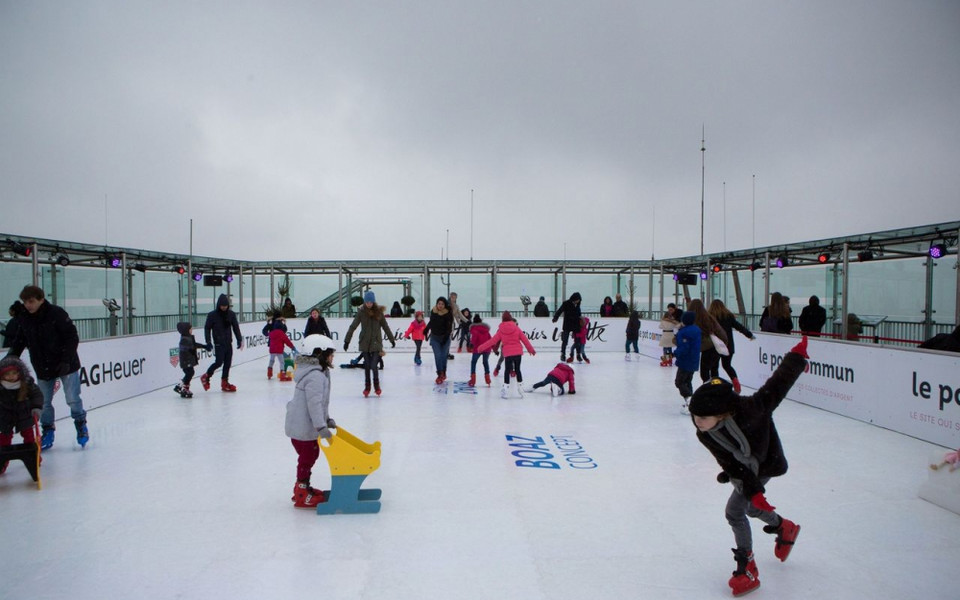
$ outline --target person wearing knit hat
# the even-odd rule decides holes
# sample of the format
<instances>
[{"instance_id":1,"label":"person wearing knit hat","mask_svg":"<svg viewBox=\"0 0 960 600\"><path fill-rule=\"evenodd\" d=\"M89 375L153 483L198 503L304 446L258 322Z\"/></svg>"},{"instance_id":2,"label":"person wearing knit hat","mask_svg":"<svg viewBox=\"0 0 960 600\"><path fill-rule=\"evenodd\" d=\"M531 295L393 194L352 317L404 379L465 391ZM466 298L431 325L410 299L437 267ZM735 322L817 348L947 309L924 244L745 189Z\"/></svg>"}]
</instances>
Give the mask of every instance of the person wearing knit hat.
<instances>
[{"instance_id":1,"label":"person wearing knit hat","mask_svg":"<svg viewBox=\"0 0 960 600\"><path fill-rule=\"evenodd\" d=\"M673 353L677 370L675 378L675 384L682 398L681 410L682 414L689 414L687 407L688 399L693 395L692 380L694 375L699 369L700 358L701 332L698 326L694 324L695 318L694 312L686 311L681 316L681 326L675 333L676 349Z\"/></svg>"},{"instance_id":2,"label":"person wearing knit hat","mask_svg":"<svg viewBox=\"0 0 960 600\"><path fill-rule=\"evenodd\" d=\"M30 375L27 366L16 356L7 356L0 360L0 448L12 445L14 431L19 432L25 444L32 444L36 442L34 430L35 425L40 419L44 401L42 392ZM0 470L1 474L6 468L5 463Z\"/></svg>"},{"instance_id":3,"label":"person wearing knit hat","mask_svg":"<svg viewBox=\"0 0 960 600\"><path fill-rule=\"evenodd\" d=\"M371 389L371 374L373 382L373 388L377 396L381 395L378 366L383 349L383 339L381 331L385 333L391 344L391 348L396 346L396 341L392 331L387 323L384 307L376 304L376 299L372 290L367 290L363 295L364 304L360 306L355 317L346 334L343 351L347 351L354 332L360 326L360 332L358 344L364 364L365 382L363 396L367 398Z\"/></svg>"},{"instance_id":4,"label":"person wearing knit hat","mask_svg":"<svg viewBox=\"0 0 960 600\"><path fill-rule=\"evenodd\" d=\"M770 378L752 396L741 396L735 392L731 383L719 378L711 379L696 390L689 406L698 439L712 454L722 470L716 479L720 484L731 483L733 487L725 509L726 519L732 529L736 545L733 551L737 567L728 583L734 596L740 596L759 587L758 569L754 558L752 533L748 516L765 522L764 532L775 535L774 556L784 562L791 552L800 530L799 525L779 515L765 497L766 485L770 479L787 473L787 464L780 438L773 420L773 413L807 366L807 340L806 336L786 354Z\"/></svg>"},{"instance_id":5,"label":"person wearing knit hat","mask_svg":"<svg viewBox=\"0 0 960 600\"><path fill-rule=\"evenodd\" d=\"M504 381L501 391L501 398L507 398L510 385L511 372L516 374L518 396L523 397L521 363L524 346L533 357L537 353L526 335L515 321L509 311L504 311L502 315L502 321L495 335L489 340L477 347L475 351L481 353L491 350L496 344L501 343L501 352L504 357Z\"/></svg>"}]
</instances>

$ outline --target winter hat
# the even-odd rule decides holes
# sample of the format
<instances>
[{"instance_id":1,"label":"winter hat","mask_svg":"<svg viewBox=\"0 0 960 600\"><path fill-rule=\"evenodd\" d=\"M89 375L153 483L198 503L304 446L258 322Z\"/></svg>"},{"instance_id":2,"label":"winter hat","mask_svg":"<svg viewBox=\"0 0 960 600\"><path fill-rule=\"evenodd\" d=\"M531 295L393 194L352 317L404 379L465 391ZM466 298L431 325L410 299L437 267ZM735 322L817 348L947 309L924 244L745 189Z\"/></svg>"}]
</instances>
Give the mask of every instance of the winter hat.
<instances>
[{"instance_id":1,"label":"winter hat","mask_svg":"<svg viewBox=\"0 0 960 600\"><path fill-rule=\"evenodd\" d=\"M513 318L510 312L508 311L504 311L502 315L502 321L505 322L511 321Z\"/></svg>"},{"instance_id":2,"label":"winter hat","mask_svg":"<svg viewBox=\"0 0 960 600\"><path fill-rule=\"evenodd\" d=\"M686 326L693 325L695 321L695 313L691 311L683 311L681 318L681 323Z\"/></svg>"},{"instance_id":3,"label":"winter hat","mask_svg":"<svg viewBox=\"0 0 960 600\"><path fill-rule=\"evenodd\" d=\"M363 301L366 302L374 303L376 302L376 298L374 292L371 290L367 290L363 295Z\"/></svg>"},{"instance_id":4,"label":"winter hat","mask_svg":"<svg viewBox=\"0 0 960 600\"><path fill-rule=\"evenodd\" d=\"M178 322L176 327L178 332L182 335L188 335L190 330L192 326L190 322L182 321L184 322Z\"/></svg>"},{"instance_id":5,"label":"winter hat","mask_svg":"<svg viewBox=\"0 0 960 600\"><path fill-rule=\"evenodd\" d=\"M423 318L423 311L419 310L415 312L415 317L418 317Z\"/></svg>"},{"instance_id":6,"label":"winter hat","mask_svg":"<svg viewBox=\"0 0 960 600\"><path fill-rule=\"evenodd\" d=\"M19 372L22 378L25 370L25 366L23 362L14 356L5 356L0 362L0 377L10 371L15 371Z\"/></svg>"},{"instance_id":7,"label":"winter hat","mask_svg":"<svg viewBox=\"0 0 960 600\"><path fill-rule=\"evenodd\" d=\"M718 378L714 378L699 387L694 393L689 405L689 410L692 415L704 417L709 416L716 416L735 412L739 397L734 391L731 382Z\"/></svg>"}]
</instances>

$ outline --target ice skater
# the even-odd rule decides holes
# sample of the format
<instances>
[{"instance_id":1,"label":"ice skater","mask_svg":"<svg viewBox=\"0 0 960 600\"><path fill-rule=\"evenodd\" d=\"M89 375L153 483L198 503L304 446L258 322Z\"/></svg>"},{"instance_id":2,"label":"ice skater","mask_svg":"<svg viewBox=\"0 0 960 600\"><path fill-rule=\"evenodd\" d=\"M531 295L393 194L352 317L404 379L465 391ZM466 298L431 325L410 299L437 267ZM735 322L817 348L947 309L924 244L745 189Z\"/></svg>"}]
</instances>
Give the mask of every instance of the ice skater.
<instances>
[{"instance_id":1,"label":"ice skater","mask_svg":"<svg viewBox=\"0 0 960 600\"><path fill-rule=\"evenodd\" d=\"M43 394L30 374L25 363L15 356L7 356L0 360L0 447L11 447L15 431L20 434L25 444L36 444L35 428L40 419L44 402ZM6 469L7 462L3 464L0 474Z\"/></svg>"},{"instance_id":2,"label":"ice skater","mask_svg":"<svg viewBox=\"0 0 960 600\"><path fill-rule=\"evenodd\" d=\"M574 342L573 350L575 351L578 362L585 362L590 365L590 359L586 356L585 346L589 329L590 318L581 315L580 320L580 329L573 334ZM571 351L571 360L573 355Z\"/></svg>"},{"instance_id":3,"label":"ice skater","mask_svg":"<svg viewBox=\"0 0 960 600\"><path fill-rule=\"evenodd\" d=\"M758 569L754 558L751 527L747 517L759 519L765 523L764 532L776 535L774 554L782 562L788 558L800 530L799 525L779 515L765 498L766 486L770 479L787 473L787 463L773 417L773 413L807 365L807 337L788 352L770 378L751 396L742 397L734 391L731 383L716 377L697 389L689 405L699 441L712 453L722 470L716 479L720 483L731 483L734 488L726 504L726 518L733 531L736 547L733 551L737 567L728 583L734 596L743 595L759 587Z\"/></svg>"},{"instance_id":4,"label":"ice skater","mask_svg":"<svg viewBox=\"0 0 960 600\"><path fill-rule=\"evenodd\" d=\"M580 292L574 292L568 300L564 301L555 313L551 321L556 323L562 313L563 321L561 333L561 360L567 360L567 362L572 362L573 356L573 351L568 361L566 358L566 349L571 334L579 329L581 312L580 306L582 298Z\"/></svg>"},{"instance_id":5,"label":"ice skater","mask_svg":"<svg viewBox=\"0 0 960 600\"><path fill-rule=\"evenodd\" d=\"M634 353L639 355L638 344L640 329L641 325L638 311L635 310L630 312L625 332L626 339L625 344L625 360L630 361L631 346Z\"/></svg>"},{"instance_id":6,"label":"ice skater","mask_svg":"<svg viewBox=\"0 0 960 600\"><path fill-rule=\"evenodd\" d=\"M575 383L575 373L572 367L564 362L559 362L548 374L543 380L533 385L531 390L535 390L545 386L550 385L551 396L556 395L560 396L564 395L564 384L568 384L569 389L568 393L572 395L576 394Z\"/></svg>"},{"instance_id":7,"label":"ice skater","mask_svg":"<svg viewBox=\"0 0 960 600\"><path fill-rule=\"evenodd\" d=\"M442 384L446 379L446 372L453 327L453 317L448 300L444 296L439 296L431 312L428 323L424 329L423 334L429 342L433 351L437 376L435 384Z\"/></svg>"},{"instance_id":8,"label":"ice skater","mask_svg":"<svg viewBox=\"0 0 960 600\"><path fill-rule=\"evenodd\" d=\"M210 379L216 370L222 366L221 391L228 392L237 392L237 387L229 383L229 375L233 357L232 335L236 337L236 347L239 351L243 346L243 340L236 314L230 308L229 297L225 294L221 294L218 299L216 309L208 313L204 328L205 344L209 347L211 343L211 336L215 355L215 360L201 377L201 383L205 391L210 389Z\"/></svg>"},{"instance_id":9,"label":"ice skater","mask_svg":"<svg viewBox=\"0 0 960 600\"><path fill-rule=\"evenodd\" d=\"M424 333L426 326L424 319L423 311L416 311L414 320L411 322L404 335L405 337L414 341L416 350L415 351L414 361L417 366L422 365L421 352L422 345L425 338Z\"/></svg>"},{"instance_id":10,"label":"ice skater","mask_svg":"<svg viewBox=\"0 0 960 600\"><path fill-rule=\"evenodd\" d=\"M368 397L371 389L371 374L373 382L373 388L377 396L381 395L378 366L378 361L383 350L383 340L381 330L386 333L392 347L396 346L395 338L385 318L384 307L376 304L376 298L373 291L369 290L363 294L363 304L358 310L355 317L346 334L343 347L346 352L354 332L360 326L360 332L358 344L360 350L364 355L364 366L365 384L363 392L364 397Z\"/></svg>"},{"instance_id":11,"label":"ice skater","mask_svg":"<svg viewBox=\"0 0 960 600\"><path fill-rule=\"evenodd\" d=\"M178 362L183 374L181 381L172 389L183 398L193 398L190 388L190 384L195 373L195 367L199 365L198 344L193 334L193 326L188 322L178 322L177 331L181 334L178 346ZM205 347L208 352L212 350L212 344Z\"/></svg>"},{"instance_id":12,"label":"ice skater","mask_svg":"<svg viewBox=\"0 0 960 600\"><path fill-rule=\"evenodd\" d=\"M295 385L293 397L286 405L285 434L289 437L298 457L295 485L292 500L296 508L311 508L324 501L323 492L310 487L312 469L320 454L318 438L331 439L331 430L338 428L335 422L329 415L329 405L331 385L330 368L333 364L335 349L333 340L321 334L313 334L306 337L301 344L301 352L296 360Z\"/></svg>"},{"instance_id":13,"label":"ice skater","mask_svg":"<svg viewBox=\"0 0 960 600\"><path fill-rule=\"evenodd\" d=\"M274 362L278 362L279 372L279 379L284 380L286 370L284 348L289 347L295 355L296 349L285 330L276 328L270 331L268 338L269 356L269 361L267 371L267 379L272 379Z\"/></svg>"},{"instance_id":14,"label":"ice skater","mask_svg":"<svg viewBox=\"0 0 960 600\"><path fill-rule=\"evenodd\" d=\"M501 353L505 357L504 372L504 381L501 391L501 398L507 398L510 385L511 374L516 374L518 396L523 397L521 363L524 346L532 357L537 354L526 335L520 328L508 311L504 311L502 315L502 321L496 334L489 340L478 347L476 351L482 353L493 348L497 343L501 343Z\"/></svg>"},{"instance_id":15,"label":"ice skater","mask_svg":"<svg viewBox=\"0 0 960 600\"><path fill-rule=\"evenodd\" d=\"M469 334L471 339L469 345L472 350L471 369L471 373L469 384L472 388L476 383L476 367L478 360L482 358L484 370L485 381L488 387L491 383L489 360L490 350L480 353L477 348L491 339L490 329L488 324L482 322L482 317L478 314L473 317L473 323L470 328Z\"/></svg>"},{"instance_id":16,"label":"ice skater","mask_svg":"<svg viewBox=\"0 0 960 600\"><path fill-rule=\"evenodd\" d=\"M681 327L676 333L676 350L673 355L676 360L677 372L675 378L675 384L682 398L681 412L688 415L688 400L693 395L692 382L694 374L698 371L700 362L700 354L701 332L695 323L695 314L687 310L681 317Z\"/></svg>"}]
</instances>

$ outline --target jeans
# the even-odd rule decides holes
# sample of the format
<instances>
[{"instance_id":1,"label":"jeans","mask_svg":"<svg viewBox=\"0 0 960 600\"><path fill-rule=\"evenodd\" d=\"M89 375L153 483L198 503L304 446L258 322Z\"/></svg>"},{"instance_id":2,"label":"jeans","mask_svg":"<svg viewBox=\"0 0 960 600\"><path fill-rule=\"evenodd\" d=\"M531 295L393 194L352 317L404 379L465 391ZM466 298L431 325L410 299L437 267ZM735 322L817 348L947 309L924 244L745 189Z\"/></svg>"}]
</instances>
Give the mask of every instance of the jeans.
<instances>
[{"instance_id":1,"label":"jeans","mask_svg":"<svg viewBox=\"0 0 960 600\"><path fill-rule=\"evenodd\" d=\"M488 375L490 373L489 362L489 356L490 352L486 352L484 353L475 353L472 355L471 368L471 375L476 374L476 367L478 360L482 357L484 372Z\"/></svg>"},{"instance_id":2,"label":"jeans","mask_svg":"<svg viewBox=\"0 0 960 600\"><path fill-rule=\"evenodd\" d=\"M377 366L380 359L379 352L362 352L363 357L365 380L365 388L369 390L371 383L371 374L372 372L373 383L375 388L379 389L379 372Z\"/></svg>"},{"instance_id":3,"label":"jeans","mask_svg":"<svg viewBox=\"0 0 960 600\"><path fill-rule=\"evenodd\" d=\"M276 362L277 360L279 369L283 371L284 363L285 359L282 353L277 354L271 353L269 356L269 361L268 368L273 368L275 360Z\"/></svg>"},{"instance_id":4,"label":"jeans","mask_svg":"<svg viewBox=\"0 0 960 600\"><path fill-rule=\"evenodd\" d=\"M416 351L415 352L415 359L420 359L421 357L421 349L423 341L421 340L415 340Z\"/></svg>"},{"instance_id":5,"label":"jeans","mask_svg":"<svg viewBox=\"0 0 960 600\"><path fill-rule=\"evenodd\" d=\"M639 353L637 340L627 340L625 343L625 352L629 354L632 347L634 353Z\"/></svg>"},{"instance_id":6,"label":"jeans","mask_svg":"<svg viewBox=\"0 0 960 600\"><path fill-rule=\"evenodd\" d=\"M564 330L561 334L561 359L565 359L566 350L567 346L571 333L572 332ZM573 356L573 353L570 354Z\"/></svg>"},{"instance_id":7,"label":"jeans","mask_svg":"<svg viewBox=\"0 0 960 600\"><path fill-rule=\"evenodd\" d=\"M66 402L70 409L71 417L76 421L85 421L86 415L80 395L80 380L79 371L75 371L59 377L66 398ZM48 380L38 379L37 384L41 391L44 401L40 422L44 429L54 428L55 412L52 403L54 393L55 379Z\"/></svg>"},{"instance_id":8,"label":"jeans","mask_svg":"<svg viewBox=\"0 0 960 600\"><path fill-rule=\"evenodd\" d=\"M733 530L736 545L738 549L752 550L752 532L747 516L756 518L771 526L778 526L782 520L776 512L759 510L750 501L740 490L740 486L734 485L734 489L727 502L725 510L726 519ZM765 485L770 478L760 478L761 483Z\"/></svg>"},{"instance_id":9,"label":"jeans","mask_svg":"<svg viewBox=\"0 0 960 600\"><path fill-rule=\"evenodd\" d=\"M446 372L447 368L448 355L451 342L450 336L445 337L442 342L438 337L431 335L430 338L430 344L433 350L436 368L437 372Z\"/></svg>"}]
</instances>

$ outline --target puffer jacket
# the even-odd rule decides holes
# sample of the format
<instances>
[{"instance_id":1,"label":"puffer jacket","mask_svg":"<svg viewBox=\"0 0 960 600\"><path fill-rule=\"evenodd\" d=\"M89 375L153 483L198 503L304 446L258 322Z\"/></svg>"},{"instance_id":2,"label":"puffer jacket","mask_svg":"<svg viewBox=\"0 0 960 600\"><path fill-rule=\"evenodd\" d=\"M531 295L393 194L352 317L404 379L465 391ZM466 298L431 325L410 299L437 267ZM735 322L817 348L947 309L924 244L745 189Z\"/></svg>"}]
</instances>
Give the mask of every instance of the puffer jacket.
<instances>
[{"instance_id":1,"label":"puffer jacket","mask_svg":"<svg viewBox=\"0 0 960 600\"><path fill-rule=\"evenodd\" d=\"M575 373L572 367L562 362L556 365L549 373L548 375L555 377L561 384L569 383L569 392L575 392Z\"/></svg>"},{"instance_id":2,"label":"puffer jacket","mask_svg":"<svg viewBox=\"0 0 960 600\"><path fill-rule=\"evenodd\" d=\"M424 330L426 327L426 321L419 321L415 319L415 320L411 322L405 333L407 337L415 341L421 341L425 339Z\"/></svg>"},{"instance_id":3,"label":"puffer jacket","mask_svg":"<svg viewBox=\"0 0 960 600\"><path fill-rule=\"evenodd\" d=\"M199 361L197 349L197 344L194 335L190 333L191 325L189 322L178 322L177 329L181 336L178 347L179 353L179 363L182 368L188 368L196 366Z\"/></svg>"},{"instance_id":4,"label":"puffer jacket","mask_svg":"<svg viewBox=\"0 0 960 600\"><path fill-rule=\"evenodd\" d=\"M475 347L475 352L482 353L489 351L498 342L502 344L501 355L506 357L522 355L524 346L531 355L535 355L536 352L526 335L514 321L506 321L501 323L496 334L489 340L478 347Z\"/></svg>"},{"instance_id":5,"label":"puffer jacket","mask_svg":"<svg viewBox=\"0 0 960 600\"><path fill-rule=\"evenodd\" d=\"M470 344L474 350L474 353L481 354L477 349L481 345L485 343L491 339L491 335L489 325L481 322L471 325L470 330Z\"/></svg>"},{"instance_id":6,"label":"puffer jacket","mask_svg":"<svg viewBox=\"0 0 960 600\"><path fill-rule=\"evenodd\" d=\"M29 349L31 363L39 380L52 380L79 370L81 365L77 350L79 343L79 337L76 327L65 310L44 300L35 313L24 312L19 318L20 329L15 340L11 344L9 355L20 356L24 349Z\"/></svg>"},{"instance_id":7,"label":"puffer jacket","mask_svg":"<svg viewBox=\"0 0 960 600\"><path fill-rule=\"evenodd\" d=\"M395 338L384 316L384 307L375 304L371 307L361 306L347 332L344 343L344 349L348 347L355 330L360 326L360 334L358 342L360 352L373 352L378 353L383 350L383 339L380 332L384 331L391 343L395 345Z\"/></svg>"},{"instance_id":8,"label":"puffer jacket","mask_svg":"<svg viewBox=\"0 0 960 600\"><path fill-rule=\"evenodd\" d=\"M563 319L562 331L569 332L579 331L581 311L580 306L577 302L583 300L579 292L574 292L568 300L564 301L555 313L552 320L555 324L562 313Z\"/></svg>"},{"instance_id":9,"label":"puffer jacket","mask_svg":"<svg viewBox=\"0 0 960 600\"><path fill-rule=\"evenodd\" d=\"M269 336L269 352L272 354L282 354L284 351L284 347L288 347L294 350L294 346L287 333L279 329L274 329Z\"/></svg>"},{"instance_id":10,"label":"puffer jacket","mask_svg":"<svg viewBox=\"0 0 960 600\"><path fill-rule=\"evenodd\" d=\"M302 441L310 441L317 440L320 430L327 426L329 418L329 404L331 385L329 368L325 369L321 368L318 358L310 356L299 356L296 361L297 366L294 377L295 385L293 398L286 404L285 434L290 438Z\"/></svg>"},{"instance_id":11,"label":"puffer jacket","mask_svg":"<svg viewBox=\"0 0 960 600\"><path fill-rule=\"evenodd\" d=\"M205 341L207 345L212 343L216 345L229 346L232 342L231 334L235 335L238 347L242 340L242 336L236 315L232 309L220 310L221 306L229 307L229 297L225 294L221 294L218 299L216 308L208 313L204 328Z\"/></svg>"}]
</instances>

